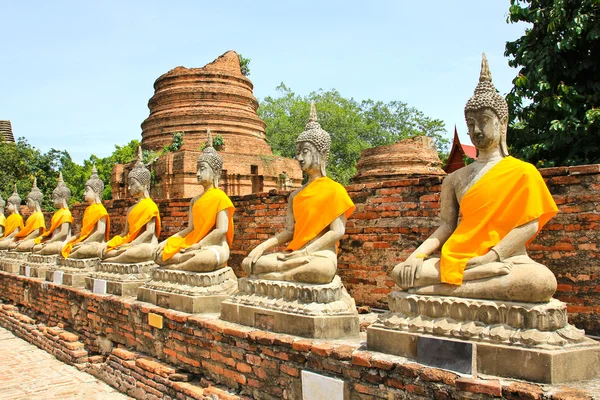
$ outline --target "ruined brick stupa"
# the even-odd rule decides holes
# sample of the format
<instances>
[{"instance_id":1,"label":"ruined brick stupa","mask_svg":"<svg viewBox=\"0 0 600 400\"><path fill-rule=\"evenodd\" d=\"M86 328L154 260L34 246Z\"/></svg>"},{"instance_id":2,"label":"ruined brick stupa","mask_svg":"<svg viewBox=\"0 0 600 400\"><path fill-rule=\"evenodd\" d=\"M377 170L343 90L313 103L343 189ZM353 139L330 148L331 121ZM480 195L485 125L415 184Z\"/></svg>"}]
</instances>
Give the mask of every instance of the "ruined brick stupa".
<instances>
[{"instance_id":1,"label":"ruined brick stupa","mask_svg":"<svg viewBox=\"0 0 600 400\"><path fill-rule=\"evenodd\" d=\"M175 133L183 132L183 145L180 150L162 155L153 163L154 179L151 191L154 198L187 198L201 193L202 189L196 178L196 160L206 139L207 128L211 130L213 136L222 135L224 146L219 151L224 163L220 186L229 195L241 195L277 189L288 189L301 186L302 172L295 160L274 156L266 140L265 123L257 115L258 102L253 95L253 83L241 73L238 54L233 51L229 51L202 68L177 67L159 77L154 84L155 93L148 103L150 115L142 124L142 146L144 150L158 151L171 144ZM117 165L110 180L114 199L126 197L127 171L132 167L128 165Z\"/></svg>"},{"instance_id":2,"label":"ruined brick stupa","mask_svg":"<svg viewBox=\"0 0 600 400\"><path fill-rule=\"evenodd\" d=\"M12 131L11 122L8 120L0 120L0 142L15 142L15 140Z\"/></svg>"}]
</instances>

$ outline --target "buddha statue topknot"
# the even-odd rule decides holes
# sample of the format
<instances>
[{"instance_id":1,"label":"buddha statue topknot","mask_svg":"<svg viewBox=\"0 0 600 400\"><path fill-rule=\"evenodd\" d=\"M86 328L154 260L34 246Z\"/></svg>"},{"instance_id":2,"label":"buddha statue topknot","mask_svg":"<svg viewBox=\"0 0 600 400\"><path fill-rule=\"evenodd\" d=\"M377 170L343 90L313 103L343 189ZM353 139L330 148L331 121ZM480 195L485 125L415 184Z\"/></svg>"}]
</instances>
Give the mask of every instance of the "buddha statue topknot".
<instances>
[{"instance_id":1,"label":"buddha statue topknot","mask_svg":"<svg viewBox=\"0 0 600 400\"><path fill-rule=\"evenodd\" d=\"M527 257L526 247L535 237L540 230L558 210L541 176L534 166L509 156L506 142L508 107L506 102L493 86L487 60L484 54L480 78L474 94L466 104L465 115L470 137L479 154L475 162L448 175L443 182L440 209L441 226L402 263L395 267L391 274L397 285L411 293L446 295L458 297L527 302L547 302L556 290L556 279L549 269ZM432 253L441 249L441 258L429 257Z\"/></svg>"}]
</instances>

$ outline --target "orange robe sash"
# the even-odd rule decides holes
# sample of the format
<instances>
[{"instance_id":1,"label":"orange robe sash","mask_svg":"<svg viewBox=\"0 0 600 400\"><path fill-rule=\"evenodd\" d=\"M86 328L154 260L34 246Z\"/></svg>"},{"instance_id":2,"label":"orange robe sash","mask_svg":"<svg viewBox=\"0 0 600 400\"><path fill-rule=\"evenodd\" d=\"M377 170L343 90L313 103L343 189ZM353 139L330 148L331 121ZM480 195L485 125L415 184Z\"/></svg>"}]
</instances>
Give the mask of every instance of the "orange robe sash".
<instances>
[{"instance_id":1,"label":"orange robe sash","mask_svg":"<svg viewBox=\"0 0 600 400\"><path fill-rule=\"evenodd\" d=\"M188 248L202 240L215 226L217 214L223 210L227 210L229 222L228 229L226 236L228 244L231 246L233 239L234 229L233 220L234 208L233 204L229 198L222 190L215 188L211 188L195 201L192 207L194 230L184 237L174 235L168 238L162 253L163 260L167 260L182 249Z\"/></svg>"},{"instance_id":2,"label":"orange robe sash","mask_svg":"<svg viewBox=\"0 0 600 400\"><path fill-rule=\"evenodd\" d=\"M355 206L348 194L343 186L327 177L322 177L315 180L302 189L294 198L292 206L295 220L294 232L292 241L287 246L286 250L294 251L301 248L316 237L337 218L343 214L348 218L355 211Z\"/></svg>"},{"instance_id":3,"label":"orange robe sash","mask_svg":"<svg viewBox=\"0 0 600 400\"><path fill-rule=\"evenodd\" d=\"M34 240L36 244L40 243L44 240L48 239L56 229L64 223L73 223L73 218L71 213L68 208L60 209L53 214L51 221L51 226L49 230L48 230L39 237Z\"/></svg>"},{"instance_id":4,"label":"orange robe sash","mask_svg":"<svg viewBox=\"0 0 600 400\"><path fill-rule=\"evenodd\" d=\"M105 217L106 219L106 223L105 240L108 240L110 228L110 218L107 211L102 203L95 203L88 206L84 211L81 230L77 239L72 242L65 244L60 252L64 258L68 258L75 244L84 241L94 230L99 220Z\"/></svg>"},{"instance_id":5,"label":"orange robe sash","mask_svg":"<svg viewBox=\"0 0 600 400\"><path fill-rule=\"evenodd\" d=\"M6 218L5 233L4 235L5 237L9 235L14 232L17 228L21 230L24 227L22 215L14 213L12 214Z\"/></svg>"},{"instance_id":6,"label":"orange robe sash","mask_svg":"<svg viewBox=\"0 0 600 400\"><path fill-rule=\"evenodd\" d=\"M118 247L131 242L136 239L142 229L148 223L154 218L156 218L155 230L157 238L159 236L161 228L159 210L157 204L149 197L141 200L131 209L127 217L128 227L128 231L125 237L117 235L107 243L106 252Z\"/></svg>"},{"instance_id":7,"label":"orange robe sash","mask_svg":"<svg viewBox=\"0 0 600 400\"><path fill-rule=\"evenodd\" d=\"M24 227L14 236L14 240L22 240L37 229L41 229L41 232L44 233L46 229L44 217L43 213L40 211L33 213L28 217Z\"/></svg>"},{"instance_id":8,"label":"orange robe sash","mask_svg":"<svg viewBox=\"0 0 600 400\"><path fill-rule=\"evenodd\" d=\"M457 285L462 284L465 267L469 259L486 254L506 236L512 229L532 221L538 219L538 230L528 243L532 242L540 229L559 211L541 175L533 165L509 156L497 163L466 192L460 203L461 221L453 233L442 248L440 266L441 282Z\"/></svg>"}]
</instances>

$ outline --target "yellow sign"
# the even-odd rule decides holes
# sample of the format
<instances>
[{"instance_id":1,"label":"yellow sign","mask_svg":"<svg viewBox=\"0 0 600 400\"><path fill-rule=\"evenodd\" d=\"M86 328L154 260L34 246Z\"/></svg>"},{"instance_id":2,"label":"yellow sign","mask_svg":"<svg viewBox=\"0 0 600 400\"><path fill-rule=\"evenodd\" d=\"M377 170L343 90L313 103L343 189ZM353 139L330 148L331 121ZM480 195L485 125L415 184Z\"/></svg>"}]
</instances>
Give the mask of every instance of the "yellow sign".
<instances>
[{"instance_id":1,"label":"yellow sign","mask_svg":"<svg viewBox=\"0 0 600 400\"><path fill-rule=\"evenodd\" d=\"M160 315L152 313L148 313L148 321L149 325L156 328L161 329L163 328L163 317Z\"/></svg>"}]
</instances>

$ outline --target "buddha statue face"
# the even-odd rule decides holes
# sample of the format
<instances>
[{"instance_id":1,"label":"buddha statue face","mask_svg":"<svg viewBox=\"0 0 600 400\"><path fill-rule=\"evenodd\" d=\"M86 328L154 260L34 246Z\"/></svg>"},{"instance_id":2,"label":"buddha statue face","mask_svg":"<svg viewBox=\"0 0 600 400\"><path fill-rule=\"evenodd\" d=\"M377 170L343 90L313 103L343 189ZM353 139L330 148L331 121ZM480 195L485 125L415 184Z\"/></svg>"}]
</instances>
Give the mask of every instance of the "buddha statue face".
<instances>
[{"instance_id":1,"label":"buddha statue face","mask_svg":"<svg viewBox=\"0 0 600 400\"><path fill-rule=\"evenodd\" d=\"M489 150L498 147L505 136L507 127L505 121L501 121L493 110L486 108L470 111L465 113L469 135L474 146L479 150Z\"/></svg>"},{"instance_id":2,"label":"buddha statue face","mask_svg":"<svg viewBox=\"0 0 600 400\"><path fill-rule=\"evenodd\" d=\"M99 201L99 197L92 187L88 185L86 185L84 194L84 198L87 203L90 204L94 203Z\"/></svg>"},{"instance_id":3,"label":"buddha statue face","mask_svg":"<svg viewBox=\"0 0 600 400\"><path fill-rule=\"evenodd\" d=\"M15 212L16 208L16 206L11 202L7 202L6 207L5 209L7 214L13 214Z\"/></svg>"},{"instance_id":4,"label":"buddha statue face","mask_svg":"<svg viewBox=\"0 0 600 400\"><path fill-rule=\"evenodd\" d=\"M36 208L37 203L35 200L28 196L26 202L27 207L28 207L31 212L35 211L35 206Z\"/></svg>"},{"instance_id":5,"label":"buddha statue face","mask_svg":"<svg viewBox=\"0 0 600 400\"><path fill-rule=\"evenodd\" d=\"M205 187L210 186L214 181L214 171L206 161L200 161L198 164L197 179L200 184Z\"/></svg>"},{"instance_id":6,"label":"buddha statue face","mask_svg":"<svg viewBox=\"0 0 600 400\"><path fill-rule=\"evenodd\" d=\"M308 142L301 142L296 144L296 158L300 165L302 171L309 174L309 171L321 171L321 158L319 153L316 148L312 143Z\"/></svg>"},{"instance_id":7,"label":"buddha statue face","mask_svg":"<svg viewBox=\"0 0 600 400\"><path fill-rule=\"evenodd\" d=\"M132 197L138 198L143 195L144 191L144 185L135 178L130 176L129 179L128 186L128 190Z\"/></svg>"}]
</instances>

